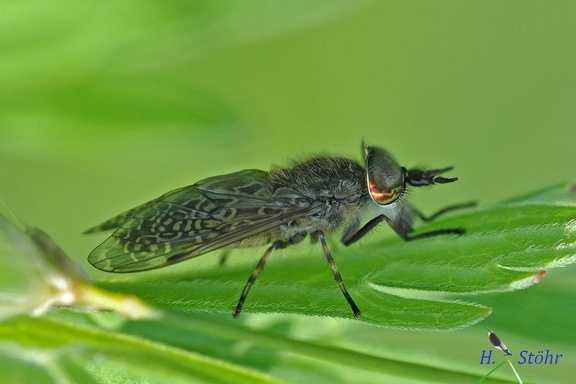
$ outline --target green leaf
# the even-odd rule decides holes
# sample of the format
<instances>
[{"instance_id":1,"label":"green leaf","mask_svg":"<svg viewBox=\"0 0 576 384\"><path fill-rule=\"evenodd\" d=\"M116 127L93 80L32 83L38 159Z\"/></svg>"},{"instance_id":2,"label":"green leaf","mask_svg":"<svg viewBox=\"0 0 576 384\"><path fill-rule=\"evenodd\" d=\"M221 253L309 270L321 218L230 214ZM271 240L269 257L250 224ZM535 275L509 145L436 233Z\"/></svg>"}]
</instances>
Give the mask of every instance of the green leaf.
<instances>
[{"instance_id":1,"label":"green leaf","mask_svg":"<svg viewBox=\"0 0 576 384\"><path fill-rule=\"evenodd\" d=\"M467 228L464 236L439 236L406 243L394 236L375 241L365 241L361 245L347 248L335 247L333 252L349 291L363 312L359 321L388 327L433 330L452 329L476 323L490 314L491 310L483 305L462 301L469 294L510 291L528 287L544 277L544 270L567 265L575 262L574 252L576 205L558 205L559 200L574 202L573 193L564 185L545 192L559 198L542 201L543 192L526 196L513 201L458 214L432 224L420 227L419 232L442 228ZM320 248L311 246L310 251L276 260L273 256L254 285L244 307L244 313L280 313L351 318L350 310L326 266ZM251 271L252 262L228 267L195 270L193 260L185 263L177 272L144 273L101 280L97 283L108 289L132 293L163 308L187 311L209 311L231 313Z\"/></svg>"},{"instance_id":2,"label":"green leaf","mask_svg":"<svg viewBox=\"0 0 576 384\"><path fill-rule=\"evenodd\" d=\"M280 351L286 350L328 364L343 364L359 370L411 380L470 381L477 375L445 367L441 368L393 357L381 357L345 348L301 341L285 329L278 334L233 320L228 314L243 283L240 276L247 268L237 265L230 268L207 268L194 273L158 274L148 281L143 274L100 282L101 286L140 296L165 310L142 312L149 318L138 321L122 320L114 314L89 315L60 309L43 318L16 317L0 322L0 365L9 366L8 381L97 382L163 381L186 382L192 377L195 382L278 382L262 372L277 364ZM446 294L510 291L527 286L543 278L542 268L551 268L572 263L575 206L570 204L574 193L563 185L546 191L448 218L421 230L466 223L469 231L465 236L447 236L448 241L438 241L439 237L406 243L394 238L369 243L353 258L353 250L338 249L343 255L351 284L350 291L365 313L360 319L341 322L352 325L365 323L397 328L444 330L468 325L488 315L490 310L481 305L442 298ZM62 296L50 286L52 280L41 275L38 283L30 277L45 270L70 282L64 292L97 292L97 295L83 295L65 304L113 308L130 316L125 303L129 296L105 294L91 288L68 258L43 232L25 227L19 229L3 218L0 224L3 262L10 268L13 260L19 260L16 271L29 271L19 283L26 289L26 280L41 295L37 297L15 291L1 293L6 305L10 305L9 298L14 296L29 302L24 308L33 309L44 296L48 306ZM326 279L326 271L315 273L313 267L322 265L316 260L295 256L277 263L250 297L252 312L315 315L319 323L326 322L319 317L346 318L347 307L331 279ZM255 348L247 368L245 357L238 360L234 353L237 343L248 343ZM383 263L377 260L382 253L388 255ZM319 368L306 370L310 376ZM413 251L415 260L406 259ZM27 257L15 257L19 252Z\"/></svg>"},{"instance_id":3,"label":"green leaf","mask_svg":"<svg viewBox=\"0 0 576 384\"><path fill-rule=\"evenodd\" d=\"M36 319L22 318L0 323L0 361L7 357L14 357L18 359L9 371L3 371L3 382L56 382L60 383L135 382L157 382L188 383L191 378L197 383L279 383L280 381L256 371L244 368L196 353L158 343L142 338L91 326L75 324L71 322L45 317ZM40 370L28 370L28 366L37 366Z\"/></svg>"},{"instance_id":4,"label":"green leaf","mask_svg":"<svg viewBox=\"0 0 576 384\"><path fill-rule=\"evenodd\" d=\"M164 309L151 318L139 321L123 320L111 312L91 315L67 310L56 311L42 318L16 317L0 322L0 365L8 368L6 378L9 382L132 382L136 381L205 382L278 382L274 377L261 373L278 364L282 350L321 362L314 369L306 368L307 375L321 374L325 379L324 365L338 364L379 376L386 375L398 380L472 381L478 375L390 356L383 357L336 346L324 345L290 336L290 317L272 325L280 327L278 332L253 326L216 312L229 312L242 282L235 279L247 269L237 265L231 268L207 269L194 273L158 274L149 282L143 274L101 282L100 285L140 295ZM349 289L365 312L359 320L340 321L341 324L359 325L364 322L392 327L442 330L467 325L487 315L490 310L480 305L440 298L444 293L510 290L526 286L541 278L540 268L551 268L573 262L570 244L574 234L574 206L570 204L573 192L563 186L501 204L454 216L434 225L469 223L467 236L451 236L449 241L440 242L433 238L405 244L396 239L388 239L364 245L356 258L346 258L350 278L356 283ZM250 297L255 311L325 316L314 321L326 324L326 316L346 318L347 308L333 282L323 273L313 272L313 266L321 263L294 255L280 262L270 270L269 276ZM3 218L1 229L4 261L16 259L25 264L26 258L13 258L21 251L29 258L41 257L35 262L30 262L28 280L38 266L51 266L57 274L67 274L71 282L87 284L59 248L40 231L12 226ZM405 284L391 283L387 270L392 266L404 272ZM417 247L420 262L429 261L424 268L418 268L418 261L404 261L414 243ZM234 350L244 342L254 346L253 352L239 359ZM121 303L129 296L109 296L110 308L124 309ZM383 251L387 252L386 264L375 261ZM88 296L77 303L85 306L97 296ZM540 247L525 246L536 237ZM473 280L467 269L477 270L478 278ZM438 277L439 273L450 279L450 285ZM340 252L352 256L353 251L339 248ZM304 260L312 264L302 268ZM527 281L524 276L537 276Z\"/></svg>"}]
</instances>

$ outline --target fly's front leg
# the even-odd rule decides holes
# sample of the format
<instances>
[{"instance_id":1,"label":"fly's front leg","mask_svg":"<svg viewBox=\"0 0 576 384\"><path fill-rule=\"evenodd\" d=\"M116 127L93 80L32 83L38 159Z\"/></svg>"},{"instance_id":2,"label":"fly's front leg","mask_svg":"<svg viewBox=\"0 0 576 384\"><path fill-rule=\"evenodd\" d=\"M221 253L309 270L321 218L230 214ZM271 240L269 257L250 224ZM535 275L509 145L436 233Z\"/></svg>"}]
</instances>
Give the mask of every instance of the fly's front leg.
<instances>
[{"instance_id":1,"label":"fly's front leg","mask_svg":"<svg viewBox=\"0 0 576 384\"><path fill-rule=\"evenodd\" d=\"M465 230L461 228L449 229L441 229L422 233L415 235L410 235L410 233L414 231L412 224L413 224L413 213L411 208L404 205L397 219L393 220L384 215L380 215L371 220L349 238L342 242L347 246L359 240L372 230L381 222L387 222L390 227L404 240L407 241L440 235L449 234L461 234L465 233ZM415 210L416 215L420 217L422 214ZM448 210L443 210L440 214L447 213ZM464 204L462 207L458 206L457 208L464 208ZM438 213L433 218L438 217ZM450 208L449 210L456 209L456 208Z\"/></svg>"},{"instance_id":2,"label":"fly's front leg","mask_svg":"<svg viewBox=\"0 0 576 384\"><path fill-rule=\"evenodd\" d=\"M444 214L455 210L473 207L477 203L471 202L469 203L450 205L430 216L426 216L418 210L408 207L403 207L398 219L394 221L387 219L388 224L406 241L446 234L462 234L466 231L461 228L436 230L415 235L408 235L413 231L412 224L414 215L425 222L429 222ZM415 169L405 170L405 179L407 183L415 187L427 186L427 185L451 183L457 181L457 177L451 178L447 178L440 175L453 169L453 167L448 167L443 169L429 170Z\"/></svg>"},{"instance_id":3,"label":"fly's front leg","mask_svg":"<svg viewBox=\"0 0 576 384\"><path fill-rule=\"evenodd\" d=\"M433 214L429 216L424 215L421 211L416 209L412 208L412 212L421 220L425 222L431 222L438 218L438 217L450 212L457 210L475 207L478 204L475 202L467 202L469 203L464 203L451 205L439 210Z\"/></svg>"},{"instance_id":4,"label":"fly's front leg","mask_svg":"<svg viewBox=\"0 0 576 384\"><path fill-rule=\"evenodd\" d=\"M342 240L343 244L347 246L359 240L372 230L375 227L380 223L389 219L384 215L380 215L371 220L356 232L348 238Z\"/></svg>"},{"instance_id":5,"label":"fly's front leg","mask_svg":"<svg viewBox=\"0 0 576 384\"><path fill-rule=\"evenodd\" d=\"M414 231L413 226L414 218L413 209L406 203L401 209L400 213L394 220L387 218L385 220L396 233L403 239L407 241L447 234L461 234L465 233L465 230L461 228L441 229L426 232L415 235L410 235Z\"/></svg>"},{"instance_id":6,"label":"fly's front leg","mask_svg":"<svg viewBox=\"0 0 576 384\"><path fill-rule=\"evenodd\" d=\"M456 234L460 235L466 233L465 229L461 228L441 229L435 230L414 235L409 234L414 230L407 231L403 228L396 228L394 222L388 220L388 223L395 231L400 237L406 241L408 241L441 235L450 234Z\"/></svg>"}]
</instances>

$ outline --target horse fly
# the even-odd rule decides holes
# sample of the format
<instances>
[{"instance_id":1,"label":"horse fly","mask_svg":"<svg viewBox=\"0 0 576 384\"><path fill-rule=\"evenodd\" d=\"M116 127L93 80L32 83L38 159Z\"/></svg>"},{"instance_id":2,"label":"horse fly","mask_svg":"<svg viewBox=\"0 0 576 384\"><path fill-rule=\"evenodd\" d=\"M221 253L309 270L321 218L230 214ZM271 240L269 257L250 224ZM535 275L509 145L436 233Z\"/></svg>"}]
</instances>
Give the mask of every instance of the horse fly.
<instances>
[{"instance_id":1,"label":"horse fly","mask_svg":"<svg viewBox=\"0 0 576 384\"><path fill-rule=\"evenodd\" d=\"M360 316L361 312L345 287L325 238L329 234L341 229L343 244L349 245L359 240L381 222L385 222L405 241L446 234L463 234L463 228L443 229L412 235L414 217L427 221L446 212L469 204L451 206L430 217L425 217L403 198L407 188L455 182L458 178L446 178L441 175L453 167L431 170L405 168L400 166L387 151L381 148L363 145L365 167L353 160L341 157L318 156L294 163L286 167L275 167L269 172L258 170L245 170L229 174L207 178L192 185L169 192L152 201L125 212L85 232L90 233L115 229L112 235L90 253L88 260L95 267L103 271L120 273L150 270L164 267L220 249L269 245L248 279L232 316L237 317L251 288L273 251L298 243L308 236L315 242L319 241L335 278L355 317Z\"/></svg>"}]
</instances>

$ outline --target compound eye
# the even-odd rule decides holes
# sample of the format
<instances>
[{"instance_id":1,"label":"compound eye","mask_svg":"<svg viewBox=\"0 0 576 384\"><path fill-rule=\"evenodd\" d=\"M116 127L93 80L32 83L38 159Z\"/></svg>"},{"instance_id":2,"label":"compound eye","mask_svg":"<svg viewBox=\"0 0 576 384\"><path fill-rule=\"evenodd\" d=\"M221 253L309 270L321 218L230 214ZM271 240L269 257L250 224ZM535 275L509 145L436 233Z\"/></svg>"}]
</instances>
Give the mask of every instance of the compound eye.
<instances>
[{"instance_id":1,"label":"compound eye","mask_svg":"<svg viewBox=\"0 0 576 384\"><path fill-rule=\"evenodd\" d=\"M398 199L401 195L403 191L403 185L398 186L390 189L379 189L373 182L369 180L368 185L369 183L369 192L371 197L377 204L382 205L387 205L392 203Z\"/></svg>"},{"instance_id":2,"label":"compound eye","mask_svg":"<svg viewBox=\"0 0 576 384\"><path fill-rule=\"evenodd\" d=\"M403 193L405 186L405 171L393 158L386 150L376 147L364 146L365 155L366 177L368 190L371 197L378 205L387 205L392 203L398 199Z\"/></svg>"}]
</instances>

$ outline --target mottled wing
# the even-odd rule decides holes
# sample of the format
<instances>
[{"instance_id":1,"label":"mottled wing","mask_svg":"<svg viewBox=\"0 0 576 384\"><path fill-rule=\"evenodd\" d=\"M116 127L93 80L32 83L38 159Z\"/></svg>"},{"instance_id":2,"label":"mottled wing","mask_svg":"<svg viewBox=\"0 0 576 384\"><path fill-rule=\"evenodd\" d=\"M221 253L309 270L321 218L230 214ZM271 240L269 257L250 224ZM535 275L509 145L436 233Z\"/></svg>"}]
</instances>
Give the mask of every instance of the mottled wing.
<instances>
[{"instance_id":1,"label":"mottled wing","mask_svg":"<svg viewBox=\"0 0 576 384\"><path fill-rule=\"evenodd\" d=\"M248 170L227 175L219 176L203 180L193 185L170 192L152 201L109 220L96 228L106 228L113 223L123 222L121 226L105 241L91 252L88 259L91 264L99 269L111 272L134 272L164 267L223 247L235 245L242 241L262 235L274 228L313 213L318 209L303 199L298 199L293 196L282 199L273 196L272 186L269 181L268 173L255 170Z\"/></svg>"},{"instance_id":2,"label":"mottled wing","mask_svg":"<svg viewBox=\"0 0 576 384\"><path fill-rule=\"evenodd\" d=\"M187 205L195 199L202 199L201 195L195 189L200 188L208 193L212 192L217 194L235 196L240 199L253 197L258 200L264 200L269 199L270 192L267 172L256 170L245 170L238 172L204 179L193 185L173 190L151 201L122 213L100 224L85 231L84 234L89 234L116 229L121 226L141 212L162 202L173 202L174 204Z\"/></svg>"},{"instance_id":3,"label":"mottled wing","mask_svg":"<svg viewBox=\"0 0 576 384\"><path fill-rule=\"evenodd\" d=\"M85 234L90 234L117 229L138 213L154 205L170 195L174 195L180 192L186 193L185 191L193 187L192 186L188 186L167 193L163 195L156 199L137 207L126 211L102 223L83 232Z\"/></svg>"}]
</instances>

